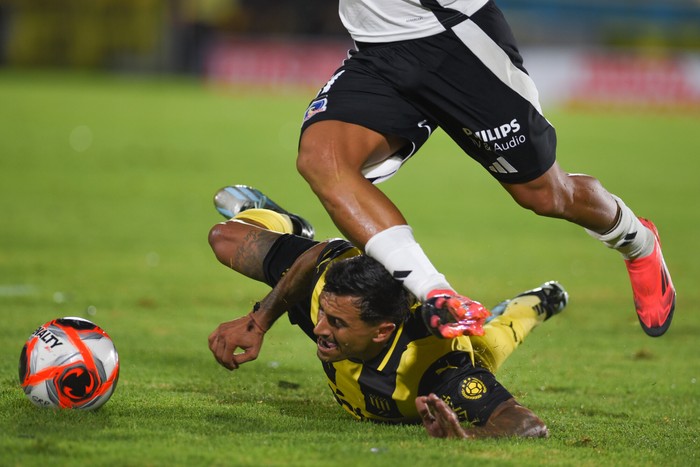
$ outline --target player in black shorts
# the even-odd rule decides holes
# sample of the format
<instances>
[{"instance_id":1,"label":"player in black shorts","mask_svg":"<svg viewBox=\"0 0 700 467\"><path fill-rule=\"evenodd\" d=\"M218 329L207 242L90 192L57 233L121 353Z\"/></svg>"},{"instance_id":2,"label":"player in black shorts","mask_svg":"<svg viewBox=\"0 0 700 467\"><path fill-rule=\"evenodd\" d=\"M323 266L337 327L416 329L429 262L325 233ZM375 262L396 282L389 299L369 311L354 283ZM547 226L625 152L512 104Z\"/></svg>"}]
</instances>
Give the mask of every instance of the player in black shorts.
<instances>
[{"instance_id":1,"label":"player in black shorts","mask_svg":"<svg viewBox=\"0 0 700 467\"><path fill-rule=\"evenodd\" d=\"M545 424L530 410L523 406L494 378L493 373L534 327L566 306L567 294L557 283L549 282L498 306L495 318L483 326L487 314L475 317L474 335L447 339L434 335L423 320L432 316L417 304L414 297L379 263L344 240L316 241L290 234L296 227L287 213L251 187L228 187L241 198L229 198L219 210L234 217L214 227L210 233L210 243L219 261L246 276L265 282L274 288L248 315L220 325L209 337L209 346L220 365L232 370L258 356L265 332L286 311L289 319L317 343L317 352L335 400L356 419L390 423L423 423L429 435L440 437L482 437L505 436L544 437L548 434ZM245 203L245 194L260 194L256 203ZM470 421L474 427L463 427L459 421Z\"/></svg>"},{"instance_id":2,"label":"player in black shorts","mask_svg":"<svg viewBox=\"0 0 700 467\"><path fill-rule=\"evenodd\" d=\"M564 219L584 227L589 234L623 254L630 278L638 317L644 331L653 337L663 334L670 325L675 305L675 290L661 251L658 234L653 223L639 217L591 176L567 173L556 161L556 132L541 111L537 90L527 73L510 29L496 3L488 0L458 0L445 7L435 0L388 0L381 2L340 0L341 18L358 45L310 104L304 116L297 166L343 235L381 263L418 298L445 303L458 320L472 301L456 293L445 277L436 270L414 238L411 227L393 202L374 185L393 175L421 147L433 131L440 127L473 159L495 178L519 205L539 215ZM423 197L456 195L440 183L440 172L426 175ZM461 301L465 307L451 306Z\"/></svg>"}]
</instances>

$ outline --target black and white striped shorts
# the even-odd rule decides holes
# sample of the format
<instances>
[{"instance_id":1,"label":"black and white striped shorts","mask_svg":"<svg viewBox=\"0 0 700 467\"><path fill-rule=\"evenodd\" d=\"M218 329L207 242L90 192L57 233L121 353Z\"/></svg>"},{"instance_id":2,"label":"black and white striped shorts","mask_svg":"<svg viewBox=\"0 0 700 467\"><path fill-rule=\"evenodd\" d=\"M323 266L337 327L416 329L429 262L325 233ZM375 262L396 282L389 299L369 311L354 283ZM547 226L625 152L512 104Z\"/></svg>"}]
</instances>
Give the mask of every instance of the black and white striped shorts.
<instances>
[{"instance_id":1,"label":"black and white striped shorts","mask_svg":"<svg viewBox=\"0 0 700 467\"><path fill-rule=\"evenodd\" d=\"M436 128L440 127L467 153L498 180L505 183L522 183L530 181L545 173L555 161L556 132L542 113L536 87L526 71L509 26L498 7L491 1L473 15L464 19L438 35L414 40L377 44L359 44L312 101L305 114L302 132L310 125L320 120L337 120L360 125L386 135L397 135L408 141L396 155L381 164L366 168L364 176L376 183L390 177L421 147Z\"/></svg>"}]
</instances>

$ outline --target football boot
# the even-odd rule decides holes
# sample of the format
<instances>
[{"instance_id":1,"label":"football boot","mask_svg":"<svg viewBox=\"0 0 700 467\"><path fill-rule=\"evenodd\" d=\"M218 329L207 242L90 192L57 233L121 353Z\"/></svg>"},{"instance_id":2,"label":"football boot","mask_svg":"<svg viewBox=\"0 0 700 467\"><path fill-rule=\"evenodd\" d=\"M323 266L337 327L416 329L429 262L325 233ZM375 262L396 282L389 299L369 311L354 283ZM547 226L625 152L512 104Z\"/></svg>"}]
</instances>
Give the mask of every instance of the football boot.
<instances>
[{"instance_id":1,"label":"football boot","mask_svg":"<svg viewBox=\"0 0 700 467\"><path fill-rule=\"evenodd\" d=\"M534 307L538 314L546 320L562 311L567 306L569 298L568 293L557 281L547 281L539 287L521 293L512 299L502 301L491 309L491 316L485 321L488 323L496 317L502 315L510 302L518 297L529 296L537 296L541 302Z\"/></svg>"},{"instance_id":2,"label":"football boot","mask_svg":"<svg viewBox=\"0 0 700 467\"><path fill-rule=\"evenodd\" d=\"M294 234L310 239L314 237L314 228L309 222L300 216L291 213L281 207L261 192L253 187L242 185L233 185L222 188L215 193L214 200L214 204L218 212L227 219L230 219L240 212L249 209L268 209L288 216L293 224Z\"/></svg>"},{"instance_id":3,"label":"football boot","mask_svg":"<svg viewBox=\"0 0 700 467\"><path fill-rule=\"evenodd\" d=\"M670 326L675 307L676 295L675 289L661 251L661 246L658 231L652 222L644 218L640 218L641 223L646 227L651 230L654 235L654 245L653 252L648 256L625 261L632 287L635 306L639 321L643 329L649 336L658 337L665 333Z\"/></svg>"}]
</instances>

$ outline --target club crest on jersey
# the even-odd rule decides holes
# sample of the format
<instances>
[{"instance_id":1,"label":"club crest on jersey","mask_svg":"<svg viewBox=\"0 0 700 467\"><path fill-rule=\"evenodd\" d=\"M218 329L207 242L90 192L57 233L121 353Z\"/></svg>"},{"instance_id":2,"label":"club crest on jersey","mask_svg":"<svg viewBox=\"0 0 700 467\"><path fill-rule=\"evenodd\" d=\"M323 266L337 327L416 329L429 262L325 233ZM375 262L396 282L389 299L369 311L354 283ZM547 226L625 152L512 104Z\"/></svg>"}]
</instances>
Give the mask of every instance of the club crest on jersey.
<instances>
[{"instance_id":1,"label":"club crest on jersey","mask_svg":"<svg viewBox=\"0 0 700 467\"><path fill-rule=\"evenodd\" d=\"M327 110L327 105L328 101L326 97L321 99L313 100L305 112L303 121L305 122L317 114L323 112Z\"/></svg>"},{"instance_id":2,"label":"club crest on jersey","mask_svg":"<svg viewBox=\"0 0 700 467\"><path fill-rule=\"evenodd\" d=\"M469 377L462 381L461 386L461 393L464 398L471 400L475 400L481 398L487 391L486 385L479 379L473 377Z\"/></svg>"}]
</instances>

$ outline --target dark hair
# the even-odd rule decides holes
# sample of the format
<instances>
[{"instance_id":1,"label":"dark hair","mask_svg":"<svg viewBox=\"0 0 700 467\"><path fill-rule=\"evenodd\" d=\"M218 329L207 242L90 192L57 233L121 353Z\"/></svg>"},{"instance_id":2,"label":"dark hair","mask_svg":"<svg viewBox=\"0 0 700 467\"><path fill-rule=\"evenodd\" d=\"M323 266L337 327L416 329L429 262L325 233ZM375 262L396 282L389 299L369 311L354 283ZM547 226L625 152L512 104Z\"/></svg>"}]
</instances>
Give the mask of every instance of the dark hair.
<instances>
[{"instance_id":1,"label":"dark hair","mask_svg":"<svg viewBox=\"0 0 700 467\"><path fill-rule=\"evenodd\" d=\"M402 283L393 278L381 263L366 255L360 255L332 263L326 273L324 291L339 296L350 296L356 298L356 304L360 310L360 317L363 321L374 323L385 320L390 321L398 325L404 321L409 313L410 307L414 300L413 296L404 288Z\"/></svg>"}]
</instances>

